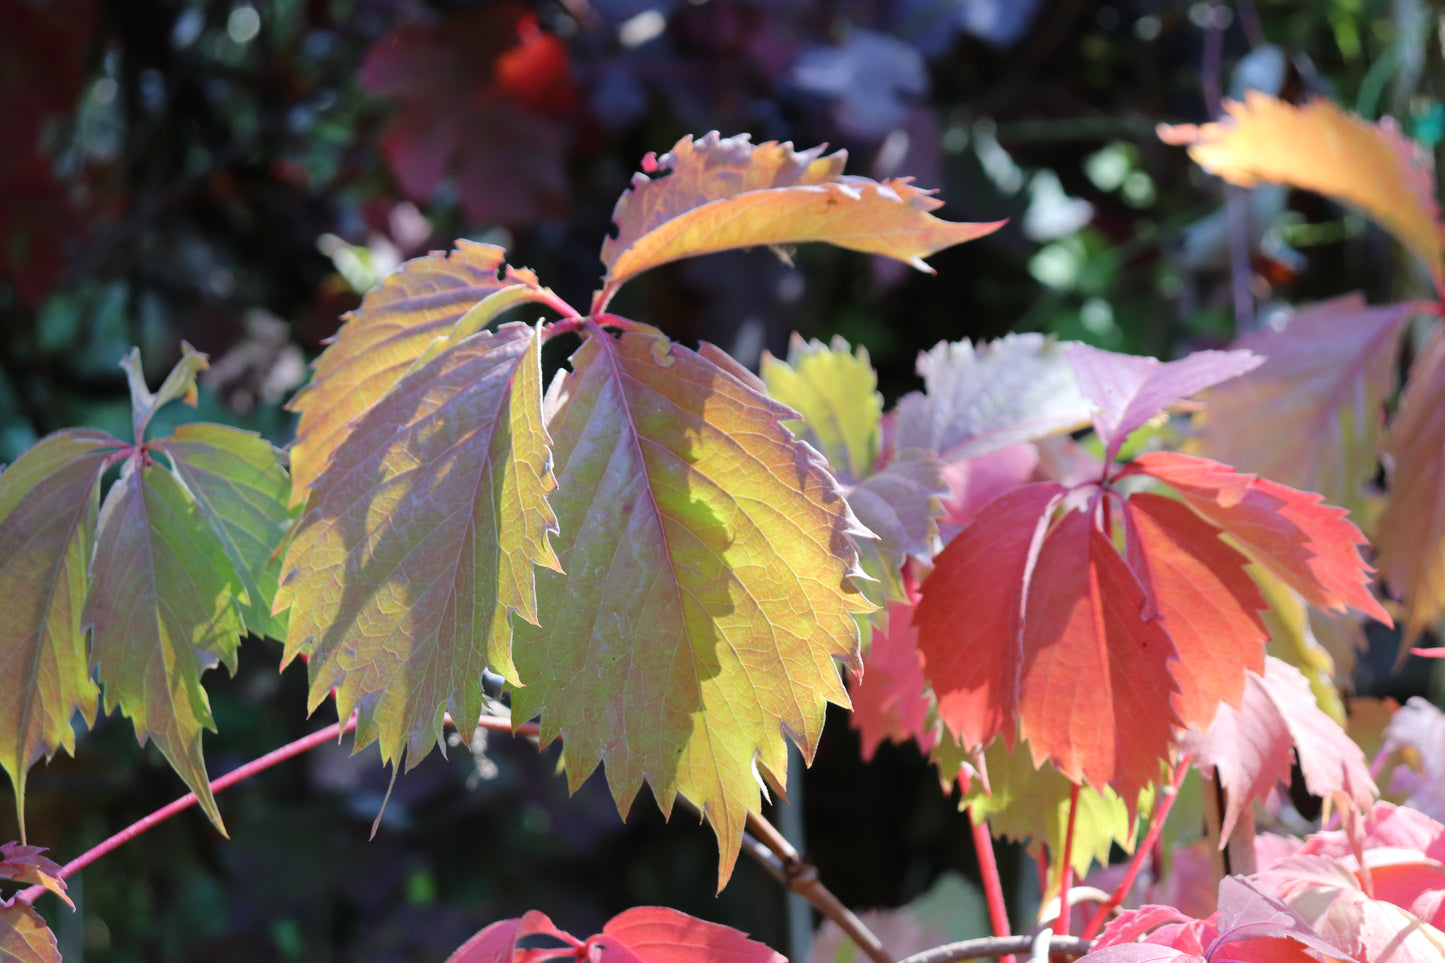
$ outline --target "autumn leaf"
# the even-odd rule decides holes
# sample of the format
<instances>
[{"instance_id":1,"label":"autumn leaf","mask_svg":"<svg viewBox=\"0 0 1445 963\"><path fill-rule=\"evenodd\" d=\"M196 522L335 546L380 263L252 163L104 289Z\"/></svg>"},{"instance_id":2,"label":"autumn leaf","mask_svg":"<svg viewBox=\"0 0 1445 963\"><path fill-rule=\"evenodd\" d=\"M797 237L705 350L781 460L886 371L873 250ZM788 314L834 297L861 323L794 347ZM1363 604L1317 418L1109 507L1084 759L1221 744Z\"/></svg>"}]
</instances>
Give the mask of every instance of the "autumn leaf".
<instances>
[{"instance_id":1,"label":"autumn leaf","mask_svg":"<svg viewBox=\"0 0 1445 963\"><path fill-rule=\"evenodd\" d=\"M873 630L870 646L864 656L862 676L850 675L848 690L853 707L849 724L860 733L862 759L869 762L883 742L904 743L912 738L925 755L930 753L938 737L933 716L934 701L923 674L921 657L916 643L916 631L911 624L913 605L894 601L888 605L886 626Z\"/></svg>"},{"instance_id":2,"label":"autumn leaf","mask_svg":"<svg viewBox=\"0 0 1445 963\"><path fill-rule=\"evenodd\" d=\"M292 607L284 659L308 655L313 711L334 689L342 718L358 708L357 746L379 740L384 761L415 765L441 737L444 711L459 720L474 720L482 713L482 671L489 666L514 684L521 682L512 661L512 615L534 623L538 617L533 565L558 565L546 538L557 526L546 499L553 486L541 409L540 332L526 325L511 324L464 339L406 377L364 414L313 490L287 550L276 608Z\"/></svg>"},{"instance_id":3,"label":"autumn leaf","mask_svg":"<svg viewBox=\"0 0 1445 963\"><path fill-rule=\"evenodd\" d=\"M1227 794L1226 808L1219 838L1227 840L1241 813L1255 800L1264 798L1279 782L1290 782L1292 748L1296 754L1309 792L1322 797L1341 795L1366 810L1378 793L1361 750L1336 722L1318 708L1303 676L1296 669L1272 657L1267 659L1264 673L1248 673L1243 697L1238 709L1221 702L1209 726L1190 729L1181 740L1181 748L1193 753L1194 763L1201 771L1212 771Z\"/></svg>"},{"instance_id":4,"label":"autumn leaf","mask_svg":"<svg viewBox=\"0 0 1445 963\"><path fill-rule=\"evenodd\" d=\"M1134 459L1127 471L1145 474L1172 487L1192 509L1224 531L1246 554L1272 571L1317 608L1341 612L1348 606L1389 625L1389 616L1368 591L1370 569L1359 555L1365 538L1347 518L1346 510L1322 504L1320 495L1299 491L1200 457L1159 451Z\"/></svg>"},{"instance_id":5,"label":"autumn leaf","mask_svg":"<svg viewBox=\"0 0 1445 963\"><path fill-rule=\"evenodd\" d=\"M666 814L680 792L705 812L721 843L720 884L731 874L747 812L758 812L759 775L780 784L786 771L785 728L809 760L816 748L827 702L847 705L836 662L859 669L856 615L872 609L851 583L858 526L822 458L812 447L795 440L784 424L798 414L763 395L761 382L711 345L693 352L638 324L614 337L590 325L582 347L571 359L572 372L553 382L545 399L559 485L551 500L559 521L557 552L563 572L538 572L538 627L518 622L514 657L524 686L512 694L516 718L541 717L543 744L562 736L569 784L574 791L602 761L619 811L625 814L644 780Z\"/></svg>"},{"instance_id":6,"label":"autumn leaf","mask_svg":"<svg viewBox=\"0 0 1445 963\"><path fill-rule=\"evenodd\" d=\"M877 389L877 378L865 348L850 349L846 341L836 335L828 346L816 340L806 341L794 333L785 362L764 351L758 372L771 397L801 413L802 422L791 428L825 455L835 475L845 482L855 482L873 471L878 455L883 400Z\"/></svg>"},{"instance_id":7,"label":"autumn leaf","mask_svg":"<svg viewBox=\"0 0 1445 963\"><path fill-rule=\"evenodd\" d=\"M1390 427L1385 444L1392 466L1389 476L1390 499L1377 524L1378 565L1393 594L1404 599L1404 640L1407 645L1445 615L1445 488L1440 479L1445 476L1445 327L1437 324L1429 342L1414 363L1395 421Z\"/></svg>"},{"instance_id":8,"label":"autumn leaf","mask_svg":"<svg viewBox=\"0 0 1445 963\"><path fill-rule=\"evenodd\" d=\"M0 960L17 963L61 963L61 958L55 936L49 929L44 920L28 903L18 900L11 902L0 901Z\"/></svg>"},{"instance_id":9,"label":"autumn leaf","mask_svg":"<svg viewBox=\"0 0 1445 963\"><path fill-rule=\"evenodd\" d=\"M583 946L582 942L564 931L558 929L548 916L532 909L520 917L492 923L474 935L448 957L447 963L513 963L518 951L516 942L531 937L543 936L567 944L561 951L534 948L525 959L533 961L552 956L575 956L575 952Z\"/></svg>"},{"instance_id":10,"label":"autumn leaf","mask_svg":"<svg viewBox=\"0 0 1445 963\"><path fill-rule=\"evenodd\" d=\"M1096 433L1105 446L1105 459L1114 458L1130 433L1142 426L1158 412L1195 393L1257 367L1264 360L1246 351L1201 351L1172 362L1163 363L1153 358L1108 352L1079 343L1071 343L1062 348L1077 377L1081 394L1094 404L1093 421Z\"/></svg>"},{"instance_id":11,"label":"autumn leaf","mask_svg":"<svg viewBox=\"0 0 1445 963\"><path fill-rule=\"evenodd\" d=\"M947 493L936 457L929 450L910 448L894 453L882 467L878 465L882 400L876 389L876 375L863 348L851 352L846 342L836 336L830 345L804 341L795 335L786 362L765 354L759 372L772 397L802 414L802 421L789 427L824 454L835 476L846 485L846 497L857 518L877 537L859 542L860 564L873 581L863 581L859 587L879 607L876 624L884 625L882 602L905 599L900 569L908 554L926 558L931 553L940 498Z\"/></svg>"},{"instance_id":12,"label":"autumn leaf","mask_svg":"<svg viewBox=\"0 0 1445 963\"><path fill-rule=\"evenodd\" d=\"M507 2L462 9L435 21L403 24L370 48L360 71L361 82L370 92L398 100L398 111L380 136L380 151L406 194L419 203L430 201L444 178L453 176L461 206L473 221L520 225L563 212L569 194L564 152L571 138L568 118L578 97L566 43L543 29L524 3Z\"/></svg>"},{"instance_id":13,"label":"autumn leaf","mask_svg":"<svg viewBox=\"0 0 1445 963\"><path fill-rule=\"evenodd\" d=\"M1011 749L1017 734L1018 694L1023 662L1022 637L1025 598L1051 507L1064 491L1058 485L1039 483L1015 489L990 502L968 526L934 558L934 570L923 583L914 617L925 674L936 695L941 719L965 748L983 749L1001 733Z\"/></svg>"},{"instance_id":14,"label":"autumn leaf","mask_svg":"<svg viewBox=\"0 0 1445 963\"><path fill-rule=\"evenodd\" d=\"M604 242L601 257L608 271L592 305L592 314L603 310L619 286L643 271L681 258L738 248L822 241L853 250L895 258L924 271L930 270L922 260L938 250L991 233L1004 223L973 224L945 222L930 214L943 203L905 178L881 182L842 174L846 152L824 155L822 146L801 152L775 142L752 145L747 134L724 138L714 131L698 141L687 135L659 159L650 153L612 213L619 235Z\"/></svg>"},{"instance_id":15,"label":"autumn leaf","mask_svg":"<svg viewBox=\"0 0 1445 963\"><path fill-rule=\"evenodd\" d=\"M73 718L78 711L88 726L93 723L99 690L92 681L82 614L93 542L100 480L110 453L123 444L106 433L87 429L72 429L43 438L0 475L0 580L7 603L0 607L0 680L0 760L14 787L18 825L24 839L26 773L41 756L50 757L59 749L74 752Z\"/></svg>"},{"instance_id":16,"label":"autumn leaf","mask_svg":"<svg viewBox=\"0 0 1445 963\"><path fill-rule=\"evenodd\" d=\"M350 314L331 344L316 361L314 378L288 405L302 416L290 452L294 504L300 504L360 418L408 372L436 355L443 348L462 340L520 302L543 298L543 291L532 271L505 266L503 249L460 239L451 254L434 253L408 262L367 294L359 310Z\"/></svg>"},{"instance_id":17,"label":"autumn leaf","mask_svg":"<svg viewBox=\"0 0 1445 963\"><path fill-rule=\"evenodd\" d=\"M55 894L73 910L74 904L66 893L67 884L60 875L61 867L51 859L43 855L45 848L20 844L13 842L0 843L0 878L22 883L39 884L45 889Z\"/></svg>"},{"instance_id":18,"label":"autumn leaf","mask_svg":"<svg viewBox=\"0 0 1445 963\"><path fill-rule=\"evenodd\" d=\"M1073 782L1101 789L1111 785L1128 804L1158 776L1180 720L1168 699L1176 688L1169 667L1176 648L1163 625L1142 617L1146 597L1136 578L1106 536L1081 512L1066 513L1046 536L1030 583L1021 643L1023 657L1018 706L1020 734L1028 740L1035 766L1047 759Z\"/></svg>"},{"instance_id":19,"label":"autumn leaf","mask_svg":"<svg viewBox=\"0 0 1445 963\"><path fill-rule=\"evenodd\" d=\"M1263 672L1267 632L1259 611L1267 607L1264 598L1246 571L1247 559L1219 539L1220 531L1176 500L1141 492L1124 501L1129 564L1146 593L1146 618L1156 613L1178 652L1178 659L1169 666L1179 689L1173 700L1182 725L1208 725L1221 701L1238 708L1247 671Z\"/></svg>"},{"instance_id":20,"label":"autumn leaf","mask_svg":"<svg viewBox=\"0 0 1445 963\"><path fill-rule=\"evenodd\" d=\"M746 934L733 928L705 921L666 907L649 906L630 909L618 914L606 923L601 934L588 939L589 957L601 963L787 963L786 959L762 943L749 939Z\"/></svg>"},{"instance_id":21,"label":"autumn leaf","mask_svg":"<svg viewBox=\"0 0 1445 963\"><path fill-rule=\"evenodd\" d=\"M1314 191L1355 207L1385 227L1423 261L1438 289L1443 291L1441 227L1432 171L1390 117L1372 125L1320 97L1298 107L1256 91L1249 91L1243 103L1226 102L1227 120L1203 125L1160 126L1158 133L1166 142L1189 146L1190 156L1205 169L1232 183L1250 188L1259 183L1280 183Z\"/></svg>"},{"instance_id":22,"label":"autumn leaf","mask_svg":"<svg viewBox=\"0 0 1445 963\"><path fill-rule=\"evenodd\" d=\"M1038 854L1044 846L1052 856L1045 886L1055 896L1062 876L1064 850L1069 833L1069 812L1075 784L1053 767L1037 767L1021 746L1010 750L996 740L983 754L988 780L975 780L960 796L959 809L967 809L976 822L987 820L992 835L1027 843L1031 853ZM1149 790L1127 803L1110 787L1095 788L1080 786L1069 862L1076 879L1083 879L1093 865L1107 866L1115 845L1127 853L1134 852L1137 824L1135 813L1151 809L1154 795Z\"/></svg>"},{"instance_id":23,"label":"autumn leaf","mask_svg":"<svg viewBox=\"0 0 1445 963\"><path fill-rule=\"evenodd\" d=\"M1445 714L1437 707L1419 696L1412 696L1395 712L1384 732L1384 749L1390 752L1406 751L1409 764L1396 769L1389 790L1404 797L1404 804L1438 820L1445 818L1445 759L1441 758L1439 747L1445 746Z\"/></svg>"},{"instance_id":24,"label":"autumn leaf","mask_svg":"<svg viewBox=\"0 0 1445 963\"><path fill-rule=\"evenodd\" d=\"M1187 450L1301 490L1320 492L1328 503L1356 510L1363 506L1363 485L1374 475L1384 404L1392 390L1400 334L1414 306L1407 303L1368 308L1358 292L1299 309L1290 316L1285 328L1247 333L1234 344L1264 357L1263 366L1199 397L1205 409L1193 419L1197 435Z\"/></svg>"},{"instance_id":25,"label":"autumn leaf","mask_svg":"<svg viewBox=\"0 0 1445 963\"><path fill-rule=\"evenodd\" d=\"M496 922L477 933L447 959L450 963L533 963L552 958L584 959L601 963L787 963L782 956L736 929L708 922L665 907L645 906L622 911L605 924L602 932L583 941L557 928L545 914L531 910L522 917ZM533 939L525 949L517 946L518 941L540 935L565 944L559 948L538 947Z\"/></svg>"},{"instance_id":26,"label":"autumn leaf","mask_svg":"<svg viewBox=\"0 0 1445 963\"><path fill-rule=\"evenodd\" d=\"M940 497L947 494L937 459L931 451L910 448L899 452L886 465L845 490L846 499L857 518L875 537L858 541L861 568L874 582L863 581L860 587L876 605L887 599L899 600L906 598L900 571L908 555L925 559L932 553Z\"/></svg>"},{"instance_id":27,"label":"autumn leaf","mask_svg":"<svg viewBox=\"0 0 1445 963\"><path fill-rule=\"evenodd\" d=\"M945 463L961 462L1019 443L1087 426L1092 409L1079 390L1077 379L1060 343L1037 333L1013 334L975 347L968 342L941 343L918 358L917 368L926 390L905 395L897 406L896 446L934 449Z\"/></svg>"}]
</instances>

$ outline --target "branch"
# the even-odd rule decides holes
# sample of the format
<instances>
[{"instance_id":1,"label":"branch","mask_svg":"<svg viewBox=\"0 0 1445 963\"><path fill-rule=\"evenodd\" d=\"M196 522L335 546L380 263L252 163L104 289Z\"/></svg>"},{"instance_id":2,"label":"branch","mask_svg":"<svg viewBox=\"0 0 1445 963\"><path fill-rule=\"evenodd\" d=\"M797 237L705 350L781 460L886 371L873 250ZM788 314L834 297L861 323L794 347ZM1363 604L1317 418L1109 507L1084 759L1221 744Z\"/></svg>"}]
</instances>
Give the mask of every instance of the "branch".
<instances>
[{"instance_id":1,"label":"branch","mask_svg":"<svg viewBox=\"0 0 1445 963\"><path fill-rule=\"evenodd\" d=\"M1034 945L1035 938L1027 935L979 938L941 945L907 957L897 963L943 963L987 957L997 957L1010 954L1028 953ZM1082 956L1092 948L1093 941L1076 937L1053 936L1048 943L1049 954L1075 957Z\"/></svg>"},{"instance_id":2,"label":"branch","mask_svg":"<svg viewBox=\"0 0 1445 963\"><path fill-rule=\"evenodd\" d=\"M356 728L358 716L354 713L345 724L339 722L300 738L237 768L211 781L210 788L214 794L288 759L330 741L339 739ZM60 878L66 878L106 854L197 803L195 793L188 793L121 830L64 865L56 875ZM510 720L493 716L482 716L477 727L500 731L513 731L519 736L536 737L539 727L534 723L527 723L512 729ZM20 900L30 904L47 890L42 886L34 885L17 894Z\"/></svg>"}]
</instances>

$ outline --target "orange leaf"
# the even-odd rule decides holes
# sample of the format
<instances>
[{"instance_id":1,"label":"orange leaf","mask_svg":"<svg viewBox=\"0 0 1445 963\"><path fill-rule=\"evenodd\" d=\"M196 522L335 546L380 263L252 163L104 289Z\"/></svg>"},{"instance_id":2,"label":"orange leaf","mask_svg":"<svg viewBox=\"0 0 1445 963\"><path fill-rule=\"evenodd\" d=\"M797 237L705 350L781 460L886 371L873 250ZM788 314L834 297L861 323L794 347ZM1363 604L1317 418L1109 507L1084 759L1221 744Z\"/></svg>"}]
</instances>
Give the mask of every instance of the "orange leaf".
<instances>
[{"instance_id":1,"label":"orange leaf","mask_svg":"<svg viewBox=\"0 0 1445 963\"><path fill-rule=\"evenodd\" d=\"M1207 726L1221 700L1237 708L1243 692L1247 670L1263 672L1267 631L1259 613L1268 604L1244 568L1249 560L1219 539L1220 530L1174 499L1142 492L1125 501L1129 563L1150 599L1146 611L1157 611L1180 656L1171 666L1180 691L1173 702L1184 725Z\"/></svg>"},{"instance_id":2,"label":"orange leaf","mask_svg":"<svg viewBox=\"0 0 1445 963\"><path fill-rule=\"evenodd\" d=\"M1128 471L1144 473L1174 488L1190 507L1231 536L1248 555L1265 566L1317 608L1343 612L1347 605L1386 624L1392 624L1387 613L1368 591L1370 569L1359 553L1366 540L1342 509L1322 504L1320 495L1293 489L1210 460L1177 453L1157 452L1136 458Z\"/></svg>"},{"instance_id":3,"label":"orange leaf","mask_svg":"<svg viewBox=\"0 0 1445 963\"><path fill-rule=\"evenodd\" d=\"M895 258L924 271L931 270L920 260L938 250L991 233L1004 223L947 223L930 214L943 203L903 178L881 182L842 174L846 151L824 156L822 146L798 153L787 143L750 144L746 134L723 139L714 131L697 141L685 136L661 159L649 154L613 212L619 235L604 242L601 258L609 271L591 309L599 313L619 286L633 276L658 265L686 257L738 248L822 241L853 250ZM648 177L664 170L667 176Z\"/></svg>"},{"instance_id":4,"label":"orange leaf","mask_svg":"<svg viewBox=\"0 0 1445 963\"><path fill-rule=\"evenodd\" d=\"M1229 121L1199 125L1159 125L1158 134L1166 142L1189 146L1190 155L1202 167L1234 184L1251 187L1261 182L1281 183L1317 192L1356 207L1381 224L1425 263L1438 289L1445 292L1439 213L1432 172L1420 162L1414 145L1402 135L1391 118L1374 125L1345 112L1328 100L1315 99L1300 107L1251 90L1243 103L1226 102Z\"/></svg>"},{"instance_id":5,"label":"orange leaf","mask_svg":"<svg viewBox=\"0 0 1445 963\"><path fill-rule=\"evenodd\" d=\"M1157 778L1179 722L1169 698L1177 688L1168 665L1176 650L1160 621L1141 618L1146 595L1124 560L1087 514L1072 511L1056 524L1044 541L1029 588L1023 635L1023 660L1018 707L1021 735L1028 740L1036 767L1048 758L1071 781L1096 787L1113 786L1132 810L1142 789Z\"/></svg>"},{"instance_id":6,"label":"orange leaf","mask_svg":"<svg viewBox=\"0 0 1445 963\"><path fill-rule=\"evenodd\" d=\"M1404 597L1405 639L1410 642L1445 613L1445 485L1440 484L1445 471L1445 327L1437 326L1430 341L1414 366L1395 421L1388 433L1386 447L1393 461L1389 502L1378 523L1379 565L1393 592Z\"/></svg>"},{"instance_id":7,"label":"orange leaf","mask_svg":"<svg viewBox=\"0 0 1445 963\"><path fill-rule=\"evenodd\" d=\"M1018 687L1022 664L1023 603L1042 525L1046 524L1049 507L1064 490L1049 482L1019 487L990 502L962 532L935 558L933 571L923 583L914 619L925 673L938 698L940 717L966 749L982 749L1002 732L1010 748L1014 743L1018 714Z\"/></svg>"}]
</instances>

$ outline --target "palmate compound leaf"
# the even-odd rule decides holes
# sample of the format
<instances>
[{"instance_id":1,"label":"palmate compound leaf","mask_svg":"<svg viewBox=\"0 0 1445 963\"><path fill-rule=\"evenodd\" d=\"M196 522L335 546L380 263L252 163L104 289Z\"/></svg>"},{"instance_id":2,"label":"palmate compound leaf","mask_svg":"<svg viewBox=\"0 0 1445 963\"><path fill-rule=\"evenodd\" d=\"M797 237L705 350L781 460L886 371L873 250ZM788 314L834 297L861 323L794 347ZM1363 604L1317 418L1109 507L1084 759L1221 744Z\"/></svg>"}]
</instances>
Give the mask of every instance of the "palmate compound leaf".
<instances>
[{"instance_id":1,"label":"palmate compound leaf","mask_svg":"<svg viewBox=\"0 0 1445 963\"><path fill-rule=\"evenodd\" d=\"M360 417L392 388L403 375L450 345L477 331L510 307L544 295L532 271L505 266L503 248L459 239L457 249L447 254L437 252L410 261L370 291L316 362L312 380L291 402L289 408L300 412L297 437L290 450L294 504L300 504Z\"/></svg>"},{"instance_id":2,"label":"palmate compound leaf","mask_svg":"<svg viewBox=\"0 0 1445 963\"><path fill-rule=\"evenodd\" d=\"M1251 188L1259 183L1280 183L1315 191L1355 207L1384 226L1424 262L1438 290L1443 290L1441 226L1433 173L1390 118L1372 125L1321 98L1298 107L1252 90L1243 103L1226 102L1227 121L1202 125L1159 126L1159 134L1166 142L1189 146L1190 156L1205 169L1232 183Z\"/></svg>"},{"instance_id":3,"label":"palmate compound leaf","mask_svg":"<svg viewBox=\"0 0 1445 963\"><path fill-rule=\"evenodd\" d=\"M1144 618L1145 593L1125 560L1083 512L1070 511L1049 525L1061 487L1041 483L1022 487L991 502L936 558L934 571L923 584L915 618L925 671L937 695L941 719L967 749L985 747L1000 733L1011 748L1016 731L1028 741L1035 766L1047 759L1071 781L1101 789L1112 785L1131 806L1142 788L1157 779L1179 721L1169 697L1178 689L1168 666L1177 653L1161 620Z\"/></svg>"},{"instance_id":4,"label":"palmate compound leaf","mask_svg":"<svg viewBox=\"0 0 1445 963\"><path fill-rule=\"evenodd\" d=\"M1282 329L1255 332L1241 337L1235 345L1264 357L1263 365L1200 397L1205 409L1193 419L1196 435L1188 450L1301 490L1322 493L1327 503L1354 509L1362 507L1364 484L1373 476L1385 402L1392 389L1400 334L1414 306L1408 303L1369 308L1357 292L1295 310Z\"/></svg>"},{"instance_id":5,"label":"palmate compound leaf","mask_svg":"<svg viewBox=\"0 0 1445 963\"><path fill-rule=\"evenodd\" d=\"M681 258L738 248L819 241L858 251L891 257L928 272L922 259L948 246L985 236L1004 222L973 224L941 221L930 213L943 203L903 178L881 182L842 174L846 152L823 156L823 146L797 153L790 144L750 144L747 134L724 138L714 131L697 141L687 135L659 159L649 154L613 212L619 235L604 242L601 257L608 273L593 302L592 313L600 312L623 282L646 270Z\"/></svg>"},{"instance_id":6,"label":"palmate compound leaf","mask_svg":"<svg viewBox=\"0 0 1445 963\"><path fill-rule=\"evenodd\" d=\"M1404 599L1404 638L1410 642L1445 615L1445 485L1440 481L1445 475L1445 325L1437 324L1428 344L1414 364L1394 423L1390 427L1385 445L1392 462L1390 477L1390 499L1378 523L1379 566L1393 593Z\"/></svg>"},{"instance_id":7,"label":"palmate compound leaf","mask_svg":"<svg viewBox=\"0 0 1445 963\"><path fill-rule=\"evenodd\" d=\"M541 407L540 330L509 323L496 331L471 334L404 378L363 416L315 485L286 553L276 609L291 606L284 660L308 655L313 711L334 688L341 718L358 708L357 747L379 740L383 760L415 766L441 738L444 711L460 721L480 717L483 670L489 666L516 685L520 681L512 660L512 616L534 622L538 617L533 567L558 565L546 536L557 527L546 497L554 486Z\"/></svg>"},{"instance_id":8,"label":"palmate compound leaf","mask_svg":"<svg viewBox=\"0 0 1445 963\"><path fill-rule=\"evenodd\" d=\"M99 691L92 680L82 619L88 567L93 548L100 479L109 455L123 443L106 433L88 429L72 429L43 438L0 474L0 579L5 601L0 607L0 761L14 787L18 823L24 838L26 774L33 763L62 749L74 751L73 718L78 710L88 725L93 723Z\"/></svg>"},{"instance_id":9,"label":"palmate compound leaf","mask_svg":"<svg viewBox=\"0 0 1445 963\"><path fill-rule=\"evenodd\" d=\"M624 815L643 780L667 814L679 792L703 810L720 839L720 884L734 866L747 813L758 811L761 778L781 786L786 770L785 730L812 759L828 702L847 706L836 662L859 670L857 615L873 608L853 586L854 534L863 534L817 450L794 439L784 423L798 414L764 395L762 382L710 345L691 351L640 325L613 338L589 323L588 337L545 399L559 485L551 500L559 521L557 552L563 572L538 571L538 626L518 623L514 658L525 685L512 693L515 717L541 715L542 741L563 737L569 785L575 790L602 761L615 800Z\"/></svg>"},{"instance_id":10,"label":"palmate compound leaf","mask_svg":"<svg viewBox=\"0 0 1445 963\"><path fill-rule=\"evenodd\" d=\"M1173 488L1190 508L1224 531L1246 554L1270 570L1317 608L1343 613L1347 606L1390 625L1389 616L1368 591L1370 567L1361 559L1360 548L1366 541L1344 510L1323 504L1318 494L1299 491L1207 459L1178 453L1156 452L1137 457L1126 471L1147 475Z\"/></svg>"}]
</instances>

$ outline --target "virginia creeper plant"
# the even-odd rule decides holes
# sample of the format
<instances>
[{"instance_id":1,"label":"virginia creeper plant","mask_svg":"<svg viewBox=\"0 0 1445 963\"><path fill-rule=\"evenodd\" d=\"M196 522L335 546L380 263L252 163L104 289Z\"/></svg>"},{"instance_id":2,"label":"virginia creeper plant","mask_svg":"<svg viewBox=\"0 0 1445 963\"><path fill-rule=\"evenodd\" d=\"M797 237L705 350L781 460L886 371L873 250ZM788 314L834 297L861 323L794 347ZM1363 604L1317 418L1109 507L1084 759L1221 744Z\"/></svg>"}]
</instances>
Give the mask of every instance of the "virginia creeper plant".
<instances>
[{"instance_id":1,"label":"virginia creeper plant","mask_svg":"<svg viewBox=\"0 0 1445 963\"><path fill-rule=\"evenodd\" d=\"M416 765L452 725L497 727L562 746L573 790L600 766L622 815L644 782L666 815L680 802L715 830L722 887L744 848L811 901L874 961L1058 952L1109 960L1437 960L1445 950L1445 829L1434 819L1445 775L1427 763L1395 772L1404 806L1380 800L1376 780L1393 752L1431 746L1445 715L1414 701L1391 720L1374 772L1348 734L1312 619L1402 621L1408 643L1438 623L1445 597L1445 341L1434 321L1390 423L1380 431L1409 319L1440 313L1433 303L1368 307L1355 295L1299 309L1283 331L1246 332L1235 347L1162 362L1029 335L940 345L918 360L924 386L886 413L864 349L800 339L754 374L714 346L675 344L659 327L609 311L620 287L656 265L727 249L823 242L911 264L1000 227L937 219L938 200L905 179L880 182L843 173L845 155L711 134L647 159L616 207L601 286L583 312L492 246L470 242L402 265L349 316L292 405L300 424L287 452L226 425L191 424L152 438L155 411L193 396L206 358L190 349L154 394L134 352L124 362L135 412L130 438L76 428L45 437L0 476L0 762L10 776L23 835L26 774L39 757L74 751L73 720L120 708L193 790L154 820L194 803L224 832L213 791L345 731L399 771ZM974 820L994 936L944 947L890 947L837 901L761 814L766 791L786 780L788 736L811 761L828 704L851 705L868 755L884 740L916 740ZM1254 96L1222 124L1161 131L1226 180L1293 183L1355 205L1397 235L1442 284L1440 227L1427 173L1395 129L1365 124L1320 101L1301 108ZM282 663L306 659L312 709L334 698L342 723L211 783L202 755L202 731L214 727L201 678L249 633L283 641ZM452 959L782 960L740 932L660 907L638 907L581 940L536 911L483 928ZM30 904L47 889L65 900L64 877L150 822L60 868L24 838L0 848L0 877L32 886L0 906L0 957L57 960L56 942ZM1218 901L1194 916L1177 906L1118 907L1164 893L1158 869L1189 873L1187 850L1166 843L1165 823L1192 770L1201 773ZM1010 935L990 834L1029 839L1045 865L1041 929ZM1332 820L1304 840L1255 836L1255 813L1277 811L1294 762ZM1103 890L1082 877L1116 845L1133 855ZM1390 601L1376 600L1359 518L1369 518ZM566 334L579 346L544 387L542 347ZM1389 454L1388 496L1369 490L1379 455ZM485 670L505 680L503 701L485 695ZM1190 430L1168 418L1187 401Z\"/></svg>"}]
</instances>

